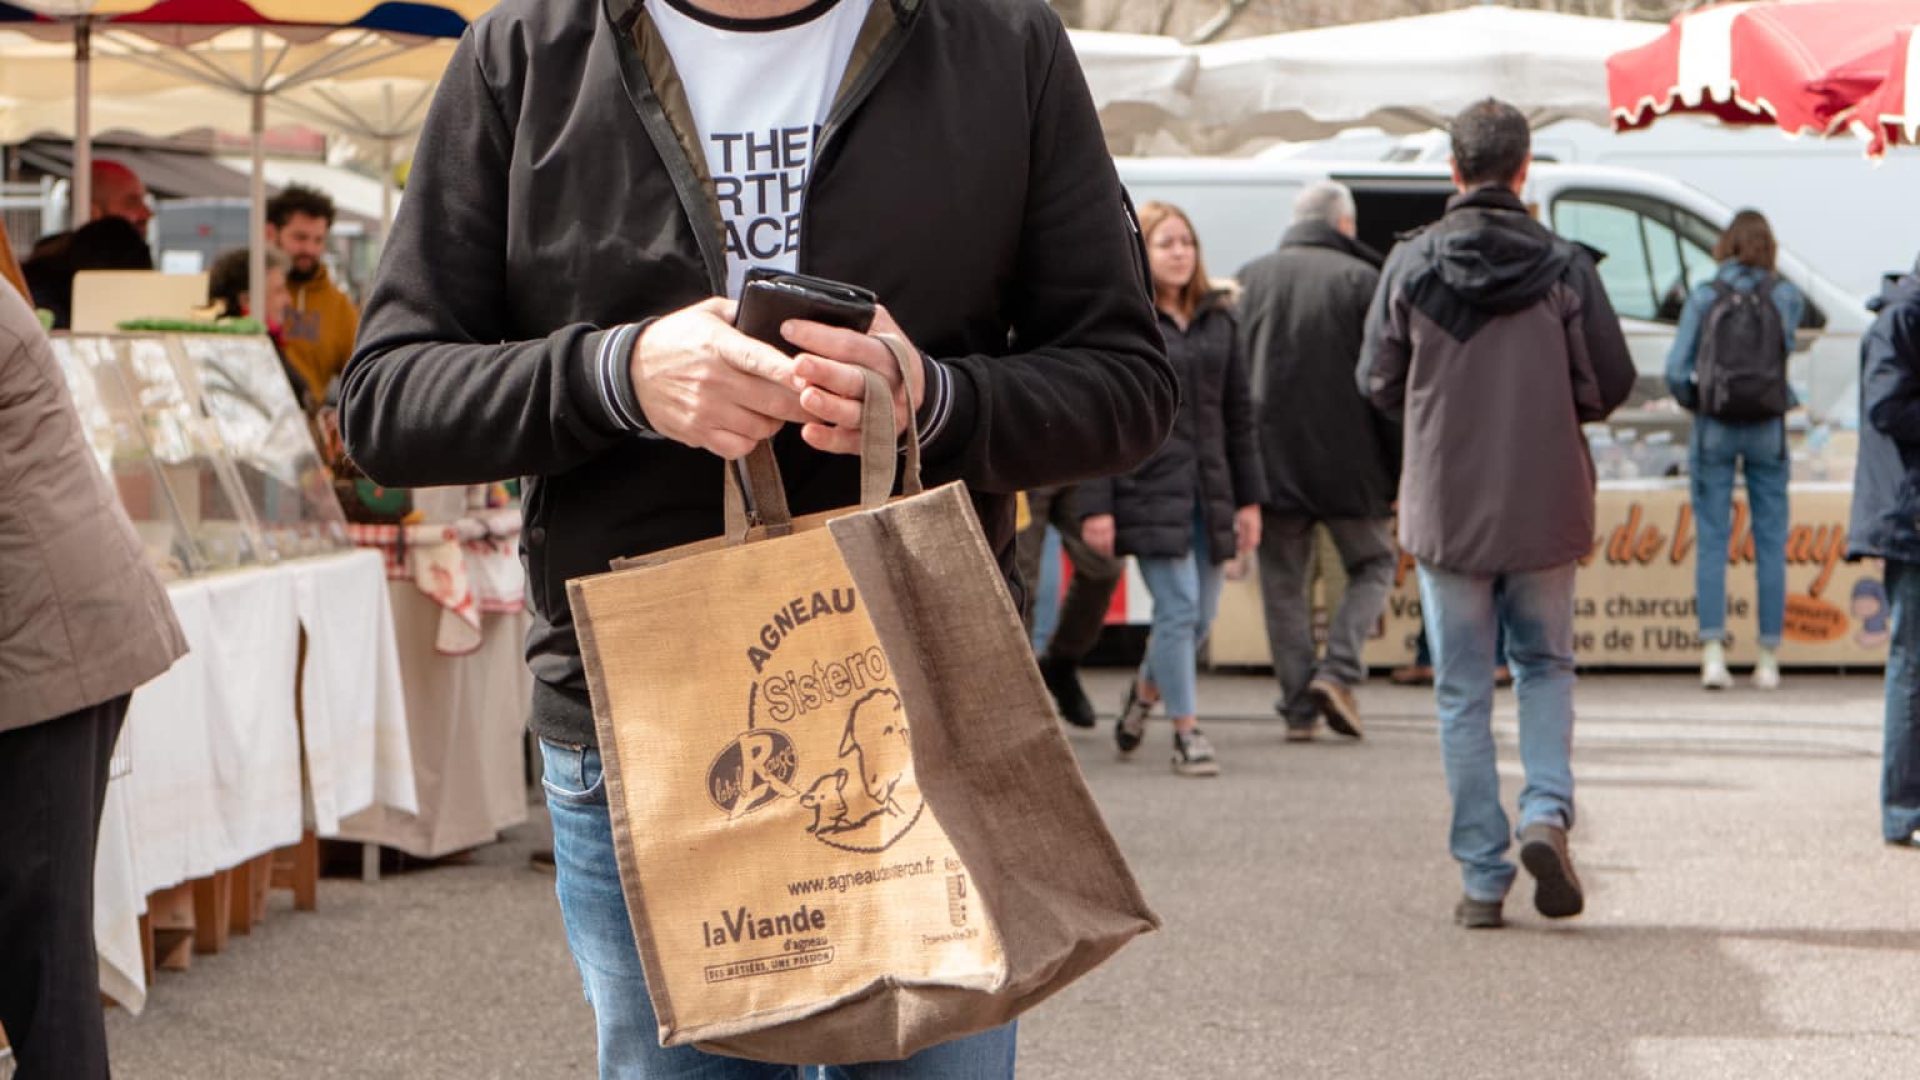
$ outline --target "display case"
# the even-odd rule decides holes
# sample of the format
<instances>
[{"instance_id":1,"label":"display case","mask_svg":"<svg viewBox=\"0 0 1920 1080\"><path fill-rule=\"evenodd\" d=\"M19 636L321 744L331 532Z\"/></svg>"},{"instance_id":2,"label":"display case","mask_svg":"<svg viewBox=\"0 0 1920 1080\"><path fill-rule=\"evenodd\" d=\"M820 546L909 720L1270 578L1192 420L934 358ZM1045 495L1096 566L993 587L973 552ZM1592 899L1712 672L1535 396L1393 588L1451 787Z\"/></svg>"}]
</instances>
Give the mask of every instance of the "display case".
<instances>
[{"instance_id":1,"label":"display case","mask_svg":"<svg viewBox=\"0 0 1920 1080\"><path fill-rule=\"evenodd\" d=\"M53 343L80 409L89 442L163 575L196 574L348 548L345 523L306 421L269 339L234 335L57 335Z\"/></svg>"},{"instance_id":2,"label":"display case","mask_svg":"<svg viewBox=\"0 0 1920 1080\"><path fill-rule=\"evenodd\" d=\"M102 471L108 476L148 553L150 562L165 581L208 569L209 564L184 521L148 441L142 412L129 395L111 339L96 337L74 338L55 336L51 342L74 399L87 441Z\"/></svg>"},{"instance_id":3,"label":"display case","mask_svg":"<svg viewBox=\"0 0 1920 1080\"><path fill-rule=\"evenodd\" d=\"M327 469L322 464L308 419L294 395L289 378L270 339L259 336L196 334L173 336L187 376L183 382L218 431L256 521L267 557L277 559L326 553L350 547L345 520Z\"/></svg>"}]
</instances>

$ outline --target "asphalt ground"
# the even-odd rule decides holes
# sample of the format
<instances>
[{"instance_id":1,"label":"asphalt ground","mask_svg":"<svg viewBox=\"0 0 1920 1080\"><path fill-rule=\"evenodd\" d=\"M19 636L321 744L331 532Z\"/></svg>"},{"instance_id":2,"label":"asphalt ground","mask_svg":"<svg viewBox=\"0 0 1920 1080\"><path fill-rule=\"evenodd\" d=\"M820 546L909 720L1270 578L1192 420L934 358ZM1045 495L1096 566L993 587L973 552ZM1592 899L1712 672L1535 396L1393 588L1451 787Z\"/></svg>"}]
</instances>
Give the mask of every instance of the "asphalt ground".
<instances>
[{"instance_id":1,"label":"asphalt ground","mask_svg":"<svg viewBox=\"0 0 1920 1080\"><path fill-rule=\"evenodd\" d=\"M1286 745L1271 712L1272 682L1265 676L1209 675L1201 683L1203 721L1224 763L1217 780L1177 778L1166 766L1168 725L1158 721L1135 762L1116 761L1108 730L1070 732L1091 788L1165 926L1022 1020L1021 1077L1421 1077L1894 1078L1920 1075L1920 851L1884 847L1877 826L1880 681L1875 677L1791 677L1783 692L1705 695L1683 676L1592 676L1581 681L1575 757L1580 817L1572 842L1589 895L1586 915L1558 924L1534 916L1525 875L1508 901L1506 930L1464 931L1450 922L1460 880L1445 850L1447 808L1429 692L1370 685L1361 692L1368 737ZM528 853L546 840L541 817L462 864L423 868L372 883L327 879L316 914L291 913L282 897L264 926L183 974L161 974L145 1015L109 1014L116 1075L125 1078L592 1077L593 1027L565 946L551 876L529 867ZM1502 693L1496 725L1509 804L1518 789L1511 693ZM1124 676L1104 670L1088 676L1101 707L1117 707Z\"/></svg>"}]
</instances>

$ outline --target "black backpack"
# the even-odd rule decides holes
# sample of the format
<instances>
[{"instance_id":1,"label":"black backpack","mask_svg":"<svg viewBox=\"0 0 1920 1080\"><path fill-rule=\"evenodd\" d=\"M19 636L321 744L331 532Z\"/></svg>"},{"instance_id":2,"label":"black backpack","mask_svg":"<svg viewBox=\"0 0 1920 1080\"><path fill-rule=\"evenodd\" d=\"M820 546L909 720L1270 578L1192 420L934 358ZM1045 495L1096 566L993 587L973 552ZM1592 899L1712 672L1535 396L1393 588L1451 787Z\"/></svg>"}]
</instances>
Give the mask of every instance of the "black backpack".
<instances>
[{"instance_id":1,"label":"black backpack","mask_svg":"<svg viewBox=\"0 0 1920 1080\"><path fill-rule=\"evenodd\" d=\"M1753 292L1743 292L1718 279L1711 284L1716 296L1704 317L1696 360L1696 378L1699 414L1726 421L1752 421L1782 417L1791 407L1792 399L1788 383L1785 332L1780 313L1772 298L1776 279L1768 274Z\"/></svg>"}]
</instances>

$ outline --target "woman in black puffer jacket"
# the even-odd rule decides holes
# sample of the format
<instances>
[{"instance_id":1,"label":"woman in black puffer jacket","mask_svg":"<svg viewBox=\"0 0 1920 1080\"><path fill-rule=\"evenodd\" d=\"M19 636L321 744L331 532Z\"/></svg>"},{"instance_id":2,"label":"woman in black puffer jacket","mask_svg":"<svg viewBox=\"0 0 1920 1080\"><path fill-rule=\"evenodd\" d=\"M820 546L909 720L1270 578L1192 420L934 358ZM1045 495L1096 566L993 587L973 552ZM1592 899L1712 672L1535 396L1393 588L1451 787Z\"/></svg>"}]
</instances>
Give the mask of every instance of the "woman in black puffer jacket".
<instances>
[{"instance_id":1,"label":"woman in black puffer jacket","mask_svg":"<svg viewBox=\"0 0 1920 1080\"><path fill-rule=\"evenodd\" d=\"M1079 489L1083 541L1102 553L1135 555L1154 602L1151 634L1140 674L1131 686L1114 734L1122 755L1130 755L1141 743L1147 718L1162 701L1175 726L1173 768L1182 775L1211 776L1219 771L1213 752L1198 727L1195 695L1197 650L1208 634L1217 606L1225 562L1258 546L1265 484L1256 438L1248 378L1238 344L1235 320L1220 296L1210 291L1194 233L1185 213L1165 203L1147 203L1139 209L1160 324L1179 381L1181 401L1173 432L1157 453L1132 473L1086 484Z\"/></svg>"}]
</instances>

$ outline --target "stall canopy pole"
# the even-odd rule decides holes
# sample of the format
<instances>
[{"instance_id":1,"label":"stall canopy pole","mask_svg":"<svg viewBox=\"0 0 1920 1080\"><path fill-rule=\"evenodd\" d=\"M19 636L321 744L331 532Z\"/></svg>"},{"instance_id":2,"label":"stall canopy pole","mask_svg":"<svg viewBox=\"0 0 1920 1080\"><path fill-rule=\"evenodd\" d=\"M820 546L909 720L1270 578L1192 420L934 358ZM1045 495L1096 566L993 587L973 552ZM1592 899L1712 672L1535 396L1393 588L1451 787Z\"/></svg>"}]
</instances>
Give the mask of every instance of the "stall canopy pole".
<instances>
[{"instance_id":1,"label":"stall canopy pole","mask_svg":"<svg viewBox=\"0 0 1920 1080\"><path fill-rule=\"evenodd\" d=\"M267 296L266 274L264 133L266 105L263 32L255 28L252 32L253 50L253 86L251 92L250 146L251 154L248 285L251 315L262 322L268 321L268 313L264 310Z\"/></svg>"},{"instance_id":2,"label":"stall canopy pole","mask_svg":"<svg viewBox=\"0 0 1920 1080\"><path fill-rule=\"evenodd\" d=\"M392 225L395 181L395 139L389 133L394 130L395 115L393 85L387 84L381 88L386 125L380 141L381 151L381 212L379 242L382 254Z\"/></svg>"},{"instance_id":3,"label":"stall canopy pole","mask_svg":"<svg viewBox=\"0 0 1920 1080\"><path fill-rule=\"evenodd\" d=\"M90 100L91 18L81 17L75 27L75 83L76 105L70 190L70 226L77 230L91 219L92 187L92 164Z\"/></svg>"}]
</instances>

